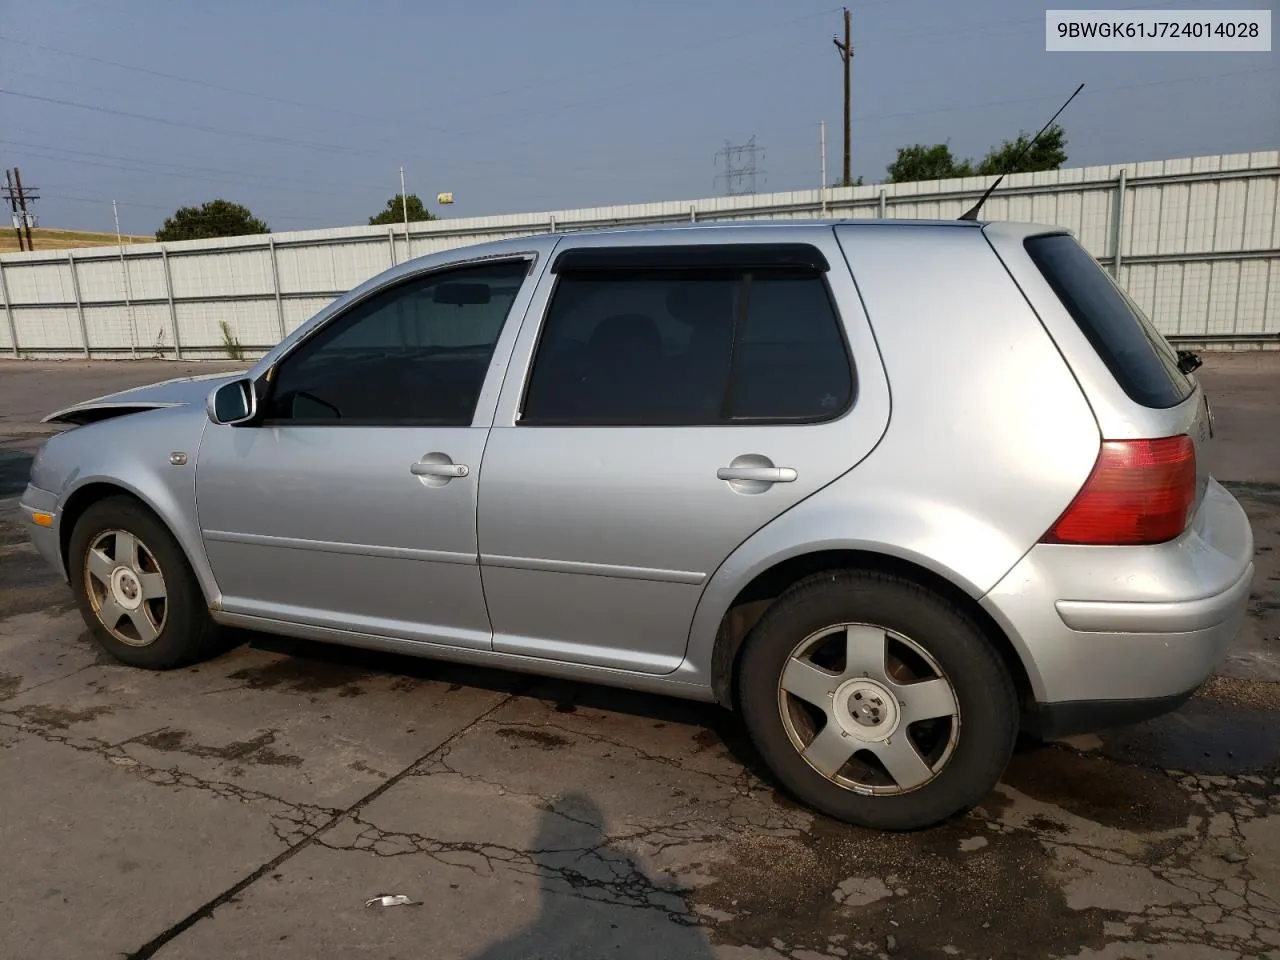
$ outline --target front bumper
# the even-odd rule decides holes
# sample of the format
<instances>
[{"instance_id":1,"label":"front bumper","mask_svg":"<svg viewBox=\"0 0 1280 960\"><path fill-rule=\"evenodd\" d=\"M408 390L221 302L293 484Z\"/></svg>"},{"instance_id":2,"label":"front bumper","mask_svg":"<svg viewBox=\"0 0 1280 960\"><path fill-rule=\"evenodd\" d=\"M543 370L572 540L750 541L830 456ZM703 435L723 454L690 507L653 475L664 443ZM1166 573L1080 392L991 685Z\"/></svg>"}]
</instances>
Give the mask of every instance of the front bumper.
<instances>
[{"instance_id":1,"label":"front bumper","mask_svg":"<svg viewBox=\"0 0 1280 960\"><path fill-rule=\"evenodd\" d=\"M1170 543L1141 547L1089 547L1040 544L1033 548L981 602L1014 643L1026 668L1035 704L1027 725L1043 735L1058 736L1132 722L1175 709L1218 667L1243 621L1253 576L1253 537L1247 516L1231 494L1212 480L1188 531Z\"/></svg>"},{"instance_id":2,"label":"front bumper","mask_svg":"<svg viewBox=\"0 0 1280 960\"><path fill-rule=\"evenodd\" d=\"M58 495L29 484L21 497L20 506L24 516L29 537L40 554L59 575L66 579L66 571L62 561L58 528ZM38 524L36 519L40 514L53 518L48 525Z\"/></svg>"}]
</instances>

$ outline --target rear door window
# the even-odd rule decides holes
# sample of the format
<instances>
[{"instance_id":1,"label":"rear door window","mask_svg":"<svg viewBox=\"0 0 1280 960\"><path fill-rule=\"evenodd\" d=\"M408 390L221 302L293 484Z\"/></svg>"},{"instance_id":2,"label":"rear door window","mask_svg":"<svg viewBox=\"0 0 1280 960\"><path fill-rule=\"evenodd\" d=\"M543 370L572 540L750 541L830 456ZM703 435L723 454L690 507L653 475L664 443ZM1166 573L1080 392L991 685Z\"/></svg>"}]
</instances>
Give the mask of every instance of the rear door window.
<instances>
[{"instance_id":1,"label":"rear door window","mask_svg":"<svg viewBox=\"0 0 1280 960\"><path fill-rule=\"evenodd\" d=\"M820 270L794 264L682 264L670 250L662 266L562 269L543 326L523 404L522 425L703 425L751 422L819 422L835 418L850 406L855 379L839 321Z\"/></svg>"},{"instance_id":2,"label":"rear door window","mask_svg":"<svg viewBox=\"0 0 1280 960\"><path fill-rule=\"evenodd\" d=\"M1121 387L1132 400L1149 408L1169 408L1185 400L1193 390L1192 382L1179 370L1176 352L1134 302L1073 237L1066 235L1048 235L1028 238L1024 243L1029 255Z\"/></svg>"}]
</instances>

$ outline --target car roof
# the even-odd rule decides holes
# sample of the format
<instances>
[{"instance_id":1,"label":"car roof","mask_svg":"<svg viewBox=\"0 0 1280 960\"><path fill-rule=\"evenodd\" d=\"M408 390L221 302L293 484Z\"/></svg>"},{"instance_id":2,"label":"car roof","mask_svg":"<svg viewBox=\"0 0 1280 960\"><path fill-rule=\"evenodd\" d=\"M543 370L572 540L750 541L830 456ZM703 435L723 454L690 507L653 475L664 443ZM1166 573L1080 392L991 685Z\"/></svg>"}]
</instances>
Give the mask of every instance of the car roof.
<instances>
[{"instance_id":1,"label":"car roof","mask_svg":"<svg viewBox=\"0 0 1280 960\"><path fill-rule=\"evenodd\" d=\"M965 221L950 219L835 218L806 218L778 220L750 219L715 221L699 221L590 228L579 230L567 229L563 232L575 236L617 234L644 234L677 231L710 231L757 230L765 229L781 231L839 226L863 228L891 227L981 229L987 221Z\"/></svg>"},{"instance_id":2,"label":"car roof","mask_svg":"<svg viewBox=\"0 0 1280 960\"><path fill-rule=\"evenodd\" d=\"M471 243L411 259L394 268L397 277L411 274L425 268L518 253L544 253L560 241L570 239L577 245L598 237L607 246L625 245L631 237L641 242L675 238L681 234L727 234L737 232L769 233L808 232L836 227L861 230L890 229L909 229L913 231L967 231L988 229L996 235L1021 238L1035 234L1066 231L1061 227L1044 224L943 219L811 218L807 219L708 221L606 226L542 233ZM380 275L377 281L382 282L387 277Z\"/></svg>"}]
</instances>

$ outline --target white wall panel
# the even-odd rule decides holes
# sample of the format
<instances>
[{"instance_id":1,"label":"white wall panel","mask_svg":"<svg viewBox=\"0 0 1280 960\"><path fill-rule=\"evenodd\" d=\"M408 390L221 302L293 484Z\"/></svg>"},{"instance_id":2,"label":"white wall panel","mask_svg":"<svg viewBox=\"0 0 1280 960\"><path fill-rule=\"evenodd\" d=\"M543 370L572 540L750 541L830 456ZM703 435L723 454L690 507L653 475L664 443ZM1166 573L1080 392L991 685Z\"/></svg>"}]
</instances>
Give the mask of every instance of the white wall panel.
<instances>
[{"instance_id":1,"label":"white wall panel","mask_svg":"<svg viewBox=\"0 0 1280 960\"><path fill-rule=\"evenodd\" d=\"M1213 264L1206 262L1183 263L1181 294L1177 323L1174 329L1168 332L1175 335L1185 335L1186 331L1199 332L1208 332L1204 327L1209 304Z\"/></svg>"},{"instance_id":2,"label":"white wall panel","mask_svg":"<svg viewBox=\"0 0 1280 960\"><path fill-rule=\"evenodd\" d=\"M99 306L85 306L84 311L90 349L132 352L151 357L158 348L167 353L173 350L173 339L167 304L134 304L131 309L123 305Z\"/></svg>"},{"instance_id":3,"label":"white wall panel","mask_svg":"<svg viewBox=\"0 0 1280 960\"><path fill-rule=\"evenodd\" d=\"M1179 331L1185 264L1181 263L1153 264L1154 280L1152 286L1152 300L1146 311L1159 331L1167 336L1176 335Z\"/></svg>"},{"instance_id":4,"label":"white wall panel","mask_svg":"<svg viewBox=\"0 0 1280 960\"><path fill-rule=\"evenodd\" d=\"M1080 216L1080 226L1077 234L1082 244L1096 257L1113 255L1111 248L1112 226L1114 215L1114 192L1107 190L1090 190L1066 196L1079 197Z\"/></svg>"},{"instance_id":5,"label":"white wall panel","mask_svg":"<svg viewBox=\"0 0 1280 960\"><path fill-rule=\"evenodd\" d=\"M196 255L170 256L170 269L175 296L184 297L273 293L269 252L265 247L257 250L234 252L224 252L212 255Z\"/></svg>"},{"instance_id":6,"label":"white wall panel","mask_svg":"<svg viewBox=\"0 0 1280 960\"><path fill-rule=\"evenodd\" d=\"M1242 249L1260 249L1280 244L1280 238L1273 233L1278 225L1277 185L1279 181L1275 178L1269 179L1253 179L1248 182L1243 221Z\"/></svg>"},{"instance_id":7,"label":"white wall panel","mask_svg":"<svg viewBox=\"0 0 1280 960\"><path fill-rule=\"evenodd\" d=\"M1132 227L1128 237L1127 254L1137 256L1157 253L1161 229L1162 201L1161 189L1157 186L1139 187L1132 190L1128 199Z\"/></svg>"},{"instance_id":8,"label":"white wall panel","mask_svg":"<svg viewBox=\"0 0 1280 960\"><path fill-rule=\"evenodd\" d=\"M390 248L385 239L372 242L340 242L322 246L278 247L276 253L282 294L303 293L318 290L346 291L390 266Z\"/></svg>"},{"instance_id":9,"label":"white wall panel","mask_svg":"<svg viewBox=\"0 0 1280 960\"><path fill-rule=\"evenodd\" d=\"M252 301L200 302L178 304L176 310L183 348L198 348L222 345L223 339L220 323L226 322L232 335L245 347L262 347L274 344L280 339L274 298Z\"/></svg>"},{"instance_id":10,"label":"white wall panel","mask_svg":"<svg viewBox=\"0 0 1280 960\"><path fill-rule=\"evenodd\" d=\"M1211 335L1233 334L1237 332L1237 305L1240 288L1240 264L1236 261L1217 261L1210 264L1209 292L1206 316L1184 316L1182 330L1194 333L1203 331Z\"/></svg>"},{"instance_id":11,"label":"white wall panel","mask_svg":"<svg viewBox=\"0 0 1280 960\"><path fill-rule=\"evenodd\" d=\"M24 350L64 350L80 352L82 345L77 315L74 307L68 308L23 308L15 306L12 311L19 346Z\"/></svg>"},{"instance_id":12,"label":"white wall panel","mask_svg":"<svg viewBox=\"0 0 1280 960\"><path fill-rule=\"evenodd\" d=\"M308 320L336 298L316 297L314 298L292 298L283 301L282 305L286 334L291 332Z\"/></svg>"},{"instance_id":13,"label":"white wall panel","mask_svg":"<svg viewBox=\"0 0 1280 960\"><path fill-rule=\"evenodd\" d=\"M1188 232L1194 220L1198 247L1204 238L1211 241L1212 211L1214 187L1213 183L1192 185L1179 183L1151 188L1153 194L1159 197L1158 236L1154 252L1162 254L1181 253L1187 249ZM1193 187L1196 191L1195 203L1192 197Z\"/></svg>"},{"instance_id":14,"label":"white wall panel","mask_svg":"<svg viewBox=\"0 0 1280 960\"><path fill-rule=\"evenodd\" d=\"M1243 249L1243 241L1249 184L1244 181L1217 181L1214 185L1216 189L1216 206L1214 211L1213 242L1211 249L1215 251L1237 251Z\"/></svg>"},{"instance_id":15,"label":"white wall panel","mask_svg":"<svg viewBox=\"0 0 1280 960\"><path fill-rule=\"evenodd\" d=\"M1269 284L1273 285L1270 289L1270 298L1273 305L1280 301L1280 269L1275 266L1276 261L1256 260L1240 261L1239 291L1236 302L1237 327L1233 332L1240 334L1257 334L1278 329L1274 321L1269 327L1266 322Z\"/></svg>"},{"instance_id":16,"label":"white wall panel","mask_svg":"<svg viewBox=\"0 0 1280 960\"><path fill-rule=\"evenodd\" d=\"M42 304L73 303L75 299L70 267L64 255L53 262L21 263L5 262L5 280L12 304Z\"/></svg>"}]
</instances>

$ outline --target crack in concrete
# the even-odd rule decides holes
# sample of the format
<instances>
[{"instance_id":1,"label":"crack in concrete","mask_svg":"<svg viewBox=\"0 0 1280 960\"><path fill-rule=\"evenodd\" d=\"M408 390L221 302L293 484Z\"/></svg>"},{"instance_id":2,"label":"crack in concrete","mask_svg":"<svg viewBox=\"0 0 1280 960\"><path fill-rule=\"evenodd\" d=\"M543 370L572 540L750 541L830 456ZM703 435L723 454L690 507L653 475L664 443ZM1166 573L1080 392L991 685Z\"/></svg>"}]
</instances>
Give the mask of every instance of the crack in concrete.
<instances>
[{"instance_id":1,"label":"crack in concrete","mask_svg":"<svg viewBox=\"0 0 1280 960\"><path fill-rule=\"evenodd\" d=\"M286 845L295 843L333 817L339 810L318 805L294 803L264 792L224 781L202 778L176 767L156 767L143 762L130 755L124 747L140 738L135 737L117 744L108 743L97 738L78 738L59 732L65 725L30 720L17 711L0 711L0 726L103 759L134 777L157 786L203 791L222 799L255 806L268 816L273 833Z\"/></svg>"},{"instance_id":2,"label":"crack in concrete","mask_svg":"<svg viewBox=\"0 0 1280 960\"><path fill-rule=\"evenodd\" d=\"M319 839L322 834L337 827L347 819L357 817L362 809L399 783L417 766L483 721L519 694L511 693L451 734L430 750L345 808L334 812L324 821L292 843L283 851L130 954L125 960L149 960L163 947L202 920L211 917L216 908L239 896L245 890Z\"/></svg>"},{"instance_id":3,"label":"crack in concrete","mask_svg":"<svg viewBox=\"0 0 1280 960\"><path fill-rule=\"evenodd\" d=\"M685 900L687 890L673 883L665 884L648 875L622 848L625 835L607 835L595 844L521 848L486 840L447 840L419 833L387 830L356 814L348 819L361 830L347 842L336 842L320 836L314 843L336 851L359 851L386 858L420 854L444 865L466 869L478 876L488 876L503 870L536 877L553 885L552 890L615 906L659 911L672 921L692 926L699 922ZM564 817L572 822L583 823L574 817ZM544 810L555 815L563 815L557 810Z\"/></svg>"},{"instance_id":4,"label":"crack in concrete","mask_svg":"<svg viewBox=\"0 0 1280 960\"><path fill-rule=\"evenodd\" d=\"M1202 810L1190 819L1187 838L1149 857L1131 856L1087 844L1067 842L1056 832L1021 826L1035 835L1049 852L1084 874L1085 883L1075 885L1076 901L1071 903L1072 880L1067 880L1068 902L1075 909L1102 908L1124 917L1122 923L1111 922L1110 934L1117 939L1152 945L1163 943L1194 943L1256 956L1280 944L1280 902L1254 887L1256 880L1250 872L1242 823L1270 814L1278 796L1261 777L1196 776L1173 772L1165 774L1191 793L1192 802ZM1117 885L1126 885L1133 896L1150 901L1135 912L1117 910L1113 899ZM1148 874L1146 890L1139 889Z\"/></svg>"},{"instance_id":5,"label":"crack in concrete","mask_svg":"<svg viewBox=\"0 0 1280 960\"><path fill-rule=\"evenodd\" d=\"M92 668L100 666L100 662L94 662L85 664L66 673L50 677L26 687L18 686L24 678L6 674L0 674L0 702L11 699L15 699L46 685L67 679ZM7 684L15 680L11 690Z\"/></svg>"}]
</instances>

